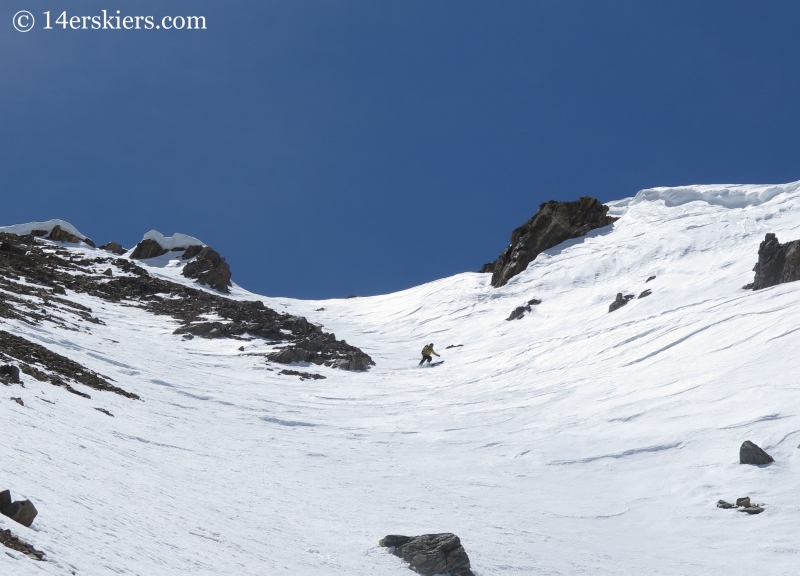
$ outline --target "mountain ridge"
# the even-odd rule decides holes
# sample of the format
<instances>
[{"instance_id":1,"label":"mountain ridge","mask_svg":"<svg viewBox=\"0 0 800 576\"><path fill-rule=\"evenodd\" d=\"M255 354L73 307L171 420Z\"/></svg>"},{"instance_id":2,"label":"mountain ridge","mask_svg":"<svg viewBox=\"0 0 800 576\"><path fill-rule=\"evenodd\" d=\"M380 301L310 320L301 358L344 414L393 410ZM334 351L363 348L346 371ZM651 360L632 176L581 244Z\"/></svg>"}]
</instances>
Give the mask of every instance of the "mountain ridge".
<instances>
[{"instance_id":1,"label":"mountain ridge","mask_svg":"<svg viewBox=\"0 0 800 576\"><path fill-rule=\"evenodd\" d=\"M409 574L404 564L377 544L385 534L457 533L476 574L577 573L749 574L758 564L777 574L792 573L798 548L794 536L800 419L795 410L800 284L793 282L753 291L741 287L753 281L759 246L768 232L787 242L800 238L800 192L795 184L775 186L681 187L605 203L616 220L610 233L595 231L546 250L504 286L494 289L487 274L464 273L391 294L363 298L308 301L254 295L233 284L225 297L183 276L177 253L133 263L152 278L235 302L260 301L267 309L307 320L359 347L376 362L368 371L350 372L320 365L294 364L295 372L325 374L325 380L283 374L266 358L276 350L263 339L202 338L173 333L182 320L64 286L65 294L48 293L56 321L43 317L31 325L18 316L41 314L41 298L0 288L16 317L0 317L0 328L70 359L142 398L141 402L71 384L91 400L29 377L5 390L25 403L2 400L8 450L0 482L40 510L32 530L0 522L47 555L43 564L12 551L0 557L0 572L23 574L119 574L222 574L234 565L240 574ZM747 439L764 448L776 461L762 468L739 464L739 446ZM67 263L95 258L97 250L36 239ZM758 516L728 515L715 503L747 496L766 506ZM432 341L447 362L433 371L417 368L421 345ZM647 289L652 294L607 313L616 293L638 294ZM518 321L506 322L510 311L534 298L542 301ZM216 309L198 310L198 323L228 323ZM15 283L32 291L44 288L21 274ZM135 288L137 275L119 268L110 278L124 277ZM157 306L169 307L174 295L166 291ZM93 264L93 276L103 277L105 262Z\"/></svg>"}]
</instances>

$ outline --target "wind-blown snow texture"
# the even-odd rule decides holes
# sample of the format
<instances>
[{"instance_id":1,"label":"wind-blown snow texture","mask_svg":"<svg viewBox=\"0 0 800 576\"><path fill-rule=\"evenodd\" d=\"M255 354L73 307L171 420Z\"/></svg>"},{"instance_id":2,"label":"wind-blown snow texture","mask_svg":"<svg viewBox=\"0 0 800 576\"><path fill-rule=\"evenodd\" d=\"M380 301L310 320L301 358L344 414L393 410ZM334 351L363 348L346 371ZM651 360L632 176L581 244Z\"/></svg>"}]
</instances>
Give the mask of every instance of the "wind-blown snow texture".
<instances>
[{"instance_id":1,"label":"wind-blown snow texture","mask_svg":"<svg viewBox=\"0 0 800 576\"><path fill-rule=\"evenodd\" d=\"M610 204L617 223L546 251L502 289L491 288L489 275L466 273L386 296L326 301L262 298L267 306L305 316L369 353L378 364L365 374L318 368L328 379L299 381L254 355L265 345L227 340L180 340L171 319L77 295L105 324L77 333L4 321L1 325L110 377L144 401L91 391L91 401L26 377L26 388L0 388L24 400L24 406L2 399L4 454L0 485L18 498L30 497L40 512L31 530L0 516L0 528L9 528L47 554L48 562L36 562L13 551L0 555L1 574L265 575L408 575L407 567L376 544L385 534L458 533L478 575L571 574L795 574L800 563L798 478L799 474L800 282L753 292L744 290L766 231L785 241L800 238L800 192L796 183L781 187L725 186L656 189ZM738 465L739 445L750 438L776 458L765 468ZM758 517L715 508L716 501L743 496L768 505ZM446 363L436 368L416 368L422 344L433 341ZM647 287L653 294L608 314L608 307L618 292L638 294ZM509 311L535 297L543 302L522 320L506 323ZM160 261L148 270L186 284L178 267ZM254 298L234 285L233 298ZM108 408L114 419L93 408Z\"/></svg>"}]
</instances>

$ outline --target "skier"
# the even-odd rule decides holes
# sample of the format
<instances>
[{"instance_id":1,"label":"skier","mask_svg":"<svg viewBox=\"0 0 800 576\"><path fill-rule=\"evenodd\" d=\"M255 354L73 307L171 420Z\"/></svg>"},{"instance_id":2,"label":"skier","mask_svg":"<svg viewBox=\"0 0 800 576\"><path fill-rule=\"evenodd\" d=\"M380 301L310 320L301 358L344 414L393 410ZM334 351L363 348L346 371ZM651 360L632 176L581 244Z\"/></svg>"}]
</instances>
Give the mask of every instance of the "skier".
<instances>
[{"instance_id":1,"label":"skier","mask_svg":"<svg viewBox=\"0 0 800 576\"><path fill-rule=\"evenodd\" d=\"M427 345L422 349L422 359L419 364L421 366L426 360L430 364L432 360L432 355L440 356L435 352L433 348L434 344L431 343Z\"/></svg>"}]
</instances>

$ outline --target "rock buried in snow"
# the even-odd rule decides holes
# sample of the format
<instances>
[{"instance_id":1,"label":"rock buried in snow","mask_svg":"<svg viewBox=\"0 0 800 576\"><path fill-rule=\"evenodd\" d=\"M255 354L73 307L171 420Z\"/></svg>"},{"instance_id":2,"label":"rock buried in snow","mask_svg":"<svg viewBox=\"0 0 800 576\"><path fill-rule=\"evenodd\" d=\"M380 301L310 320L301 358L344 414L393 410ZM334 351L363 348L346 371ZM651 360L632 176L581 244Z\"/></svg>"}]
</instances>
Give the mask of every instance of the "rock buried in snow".
<instances>
[{"instance_id":1,"label":"rock buried in snow","mask_svg":"<svg viewBox=\"0 0 800 576\"><path fill-rule=\"evenodd\" d=\"M520 319L525 316L525 312L530 312L532 308L528 305L526 306L520 306L515 309L506 320L508 321Z\"/></svg>"},{"instance_id":2,"label":"rock buried in snow","mask_svg":"<svg viewBox=\"0 0 800 576\"><path fill-rule=\"evenodd\" d=\"M744 442L740 448L740 464L763 465L771 463L774 461L773 457L768 454L758 446L749 440Z\"/></svg>"},{"instance_id":3,"label":"rock buried in snow","mask_svg":"<svg viewBox=\"0 0 800 576\"><path fill-rule=\"evenodd\" d=\"M30 527L38 512L33 504L28 500L11 502L10 491L6 490L0 493L0 513L25 526Z\"/></svg>"},{"instance_id":4,"label":"rock buried in snow","mask_svg":"<svg viewBox=\"0 0 800 576\"><path fill-rule=\"evenodd\" d=\"M530 300L529 300L527 304L522 306L517 307L506 320L509 321L517 319L524 317L525 313L531 311L531 306L541 304L541 300L535 298Z\"/></svg>"},{"instance_id":5,"label":"rock buried in snow","mask_svg":"<svg viewBox=\"0 0 800 576\"><path fill-rule=\"evenodd\" d=\"M609 307L609 313L614 311L618 309L627 304L629 300L630 300L636 297L633 295L625 295L624 297L622 293L618 293L615 300Z\"/></svg>"},{"instance_id":6,"label":"rock buried in snow","mask_svg":"<svg viewBox=\"0 0 800 576\"><path fill-rule=\"evenodd\" d=\"M645 289L638 297L638 299L640 299L648 296L652 294L652 291L649 289Z\"/></svg>"},{"instance_id":7,"label":"rock buried in snow","mask_svg":"<svg viewBox=\"0 0 800 576\"><path fill-rule=\"evenodd\" d=\"M763 505L756 505L751 503L750 497L745 497L741 498L737 498L735 505L720 499L717 504L717 507L723 509L737 509L741 512L744 512L752 515L760 513L764 511Z\"/></svg>"},{"instance_id":8,"label":"rock buried in snow","mask_svg":"<svg viewBox=\"0 0 800 576\"><path fill-rule=\"evenodd\" d=\"M759 514L764 511L764 508L763 508L759 506L751 506L747 507L743 507L738 511L743 512L750 514L750 515Z\"/></svg>"},{"instance_id":9,"label":"rock buried in snow","mask_svg":"<svg viewBox=\"0 0 800 576\"><path fill-rule=\"evenodd\" d=\"M470 561L458 537L450 532L439 534L428 534L412 537L397 535L388 535L379 541L381 547L393 548L392 553L409 563L410 568L420 574L427 576L431 576L439 574L449 574L453 576L474 576L470 566Z\"/></svg>"},{"instance_id":10,"label":"rock buried in snow","mask_svg":"<svg viewBox=\"0 0 800 576\"><path fill-rule=\"evenodd\" d=\"M44 560L45 554L37 550L34 547L20 539L9 530L0 530L0 543L8 548L25 554L40 561Z\"/></svg>"}]
</instances>

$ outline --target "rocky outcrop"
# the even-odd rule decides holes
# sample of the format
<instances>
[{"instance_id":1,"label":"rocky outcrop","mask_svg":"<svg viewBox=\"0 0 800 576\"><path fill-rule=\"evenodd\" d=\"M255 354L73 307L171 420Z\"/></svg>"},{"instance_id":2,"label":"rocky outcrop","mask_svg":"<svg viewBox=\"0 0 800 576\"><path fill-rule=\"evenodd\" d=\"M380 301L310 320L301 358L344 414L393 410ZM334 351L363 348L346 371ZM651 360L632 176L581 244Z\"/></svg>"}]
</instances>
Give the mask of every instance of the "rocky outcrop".
<instances>
[{"instance_id":1,"label":"rocky outcrop","mask_svg":"<svg viewBox=\"0 0 800 576\"><path fill-rule=\"evenodd\" d=\"M104 245L100 246L100 249L108 251L118 255L122 255L127 251L124 247L117 243L112 241Z\"/></svg>"},{"instance_id":2,"label":"rocky outcrop","mask_svg":"<svg viewBox=\"0 0 800 576\"><path fill-rule=\"evenodd\" d=\"M748 440L743 443L740 448L740 464L761 465L772 463L775 459L754 443Z\"/></svg>"},{"instance_id":3,"label":"rocky outcrop","mask_svg":"<svg viewBox=\"0 0 800 576\"><path fill-rule=\"evenodd\" d=\"M349 345L344 341L336 341L333 334L321 334L316 336L303 339L292 346L288 346L277 352L270 354L267 358L274 362L283 364L306 363L321 365L351 371L363 371L375 364L371 357L355 347Z\"/></svg>"},{"instance_id":4,"label":"rocky outcrop","mask_svg":"<svg viewBox=\"0 0 800 576\"><path fill-rule=\"evenodd\" d=\"M147 259L160 256L167 253L169 251L164 248L157 242L151 239L144 239L136 245L130 257L132 259Z\"/></svg>"},{"instance_id":5,"label":"rocky outcrop","mask_svg":"<svg viewBox=\"0 0 800 576\"><path fill-rule=\"evenodd\" d=\"M245 339L262 338L285 347L276 351L276 361L290 363L294 360L292 354L302 356L302 361L351 370L364 370L375 364L370 356L301 317L279 312L267 307L260 301L242 301L152 276L134 261L105 254L101 257L87 258L84 254L61 248L53 251L43 242L29 235L22 236L0 232L0 242L20 247L20 254L0 250L0 317L37 326L46 321L70 330L79 319L87 331L92 324L102 324L90 308L65 297L66 293L86 294L104 301L132 303L146 311L178 320L179 332L187 338L194 337ZM0 364L16 364L24 374L41 381L48 381L78 395L89 396L71 385L74 381L99 390L107 390L133 398L138 397L115 386L105 377L22 337L0 330ZM110 277L97 272L109 264L119 271ZM286 348L298 351L281 354ZM208 317L217 318L215 322L208 322Z\"/></svg>"},{"instance_id":6,"label":"rocky outcrop","mask_svg":"<svg viewBox=\"0 0 800 576\"><path fill-rule=\"evenodd\" d=\"M47 239L60 242L73 243L78 243L82 240L77 236L70 233L63 229L57 224L51 231Z\"/></svg>"},{"instance_id":7,"label":"rocky outcrop","mask_svg":"<svg viewBox=\"0 0 800 576\"><path fill-rule=\"evenodd\" d=\"M420 574L427 576L446 574L453 576L475 576L471 570L470 561L458 537L450 532L440 534L429 534L411 537L398 535L388 535L378 542L383 547L393 548L392 553L409 563L409 568Z\"/></svg>"},{"instance_id":8,"label":"rocky outcrop","mask_svg":"<svg viewBox=\"0 0 800 576\"><path fill-rule=\"evenodd\" d=\"M182 272L183 276L195 279L199 282L222 292L228 293L231 285L231 271L229 266L225 260L219 253L207 246L205 246L197 253L196 258L185 266ZM196 247L189 247L184 254L184 258L189 252Z\"/></svg>"},{"instance_id":9,"label":"rocky outcrop","mask_svg":"<svg viewBox=\"0 0 800 576\"><path fill-rule=\"evenodd\" d=\"M552 200L541 204L538 212L527 222L512 232L510 244L495 261L484 265L479 272L492 273L491 285L495 287L503 286L513 277L523 271L540 253L569 239L582 236L594 229L603 227L612 223L617 219L607 216L608 208L593 197L581 197L578 201L562 202Z\"/></svg>"},{"instance_id":10,"label":"rocky outcrop","mask_svg":"<svg viewBox=\"0 0 800 576\"><path fill-rule=\"evenodd\" d=\"M0 329L0 358L7 357L15 358L20 361L20 368L22 372L40 381L50 381L52 384L66 388L70 392L86 397L90 396L74 389L68 381L78 382L93 389L113 392L132 399L139 399L137 395L128 392L110 383L107 378L66 357L51 351L45 347ZM49 370L50 374L44 372L36 366Z\"/></svg>"},{"instance_id":11,"label":"rocky outcrop","mask_svg":"<svg viewBox=\"0 0 800 576\"><path fill-rule=\"evenodd\" d=\"M723 509L737 509L742 512L752 515L759 514L764 511L764 504L756 505L751 503L750 497L744 497L736 499L736 505L720 499L717 503L717 507Z\"/></svg>"},{"instance_id":12,"label":"rocky outcrop","mask_svg":"<svg viewBox=\"0 0 800 576\"><path fill-rule=\"evenodd\" d=\"M38 512L33 504L28 500L11 502L10 490L6 490L0 493L0 513L25 526L30 527Z\"/></svg>"},{"instance_id":13,"label":"rocky outcrop","mask_svg":"<svg viewBox=\"0 0 800 576\"><path fill-rule=\"evenodd\" d=\"M640 293L640 294L638 297L638 299L644 298L649 296L652 294L652 290L651 289L647 289Z\"/></svg>"},{"instance_id":14,"label":"rocky outcrop","mask_svg":"<svg viewBox=\"0 0 800 576\"><path fill-rule=\"evenodd\" d=\"M618 293L614 302L609 305L609 313L614 311L626 305L628 301L635 298L635 296L631 294L622 296L624 295L622 293Z\"/></svg>"},{"instance_id":15,"label":"rocky outcrop","mask_svg":"<svg viewBox=\"0 0 800 576\"><path fill-rule=\"evenodd\" d=\"M773 286L778 284L800 280L800 239L781 244L774 233L767 233L764 241L759 245L758 260L753 270L755 274L754 282L746 287L756 290Z\"/></svg>"}]
</instances>

